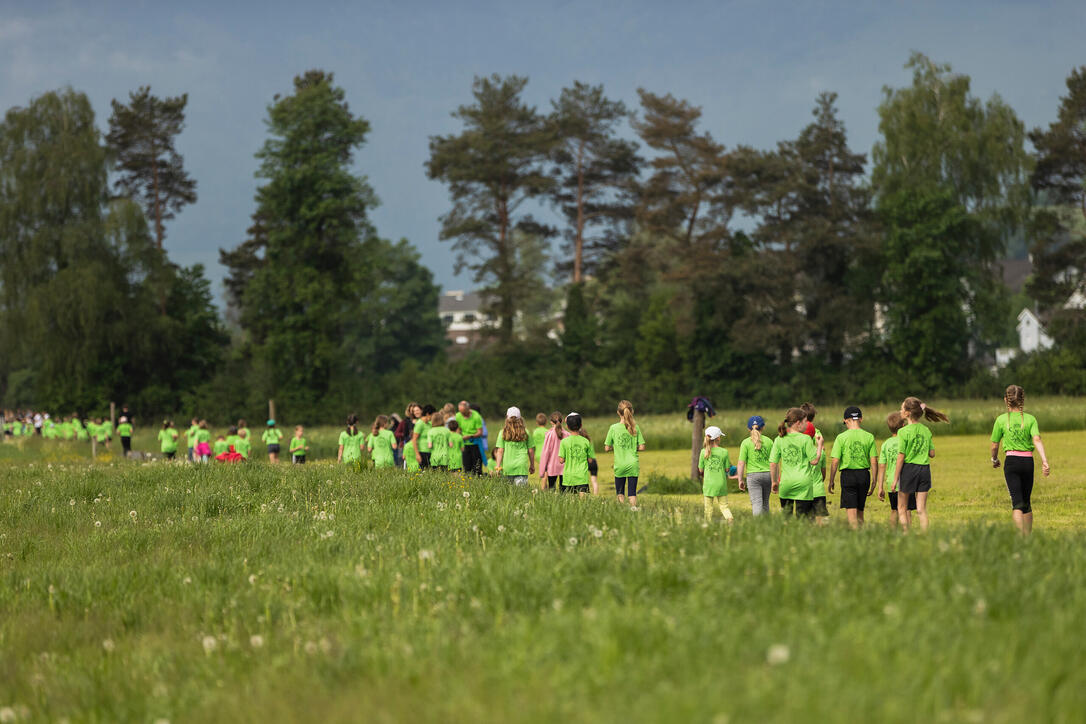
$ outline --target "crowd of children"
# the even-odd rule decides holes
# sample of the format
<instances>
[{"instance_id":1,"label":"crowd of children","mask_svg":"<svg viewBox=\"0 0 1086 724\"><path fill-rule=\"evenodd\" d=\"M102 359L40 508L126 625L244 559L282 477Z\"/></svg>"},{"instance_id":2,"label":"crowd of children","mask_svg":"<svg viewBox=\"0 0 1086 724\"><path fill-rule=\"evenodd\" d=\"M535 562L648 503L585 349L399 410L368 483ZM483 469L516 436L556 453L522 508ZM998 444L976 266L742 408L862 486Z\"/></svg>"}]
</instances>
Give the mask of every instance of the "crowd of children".
<instances>
[{"instance_id":1,"label":"crowd of children","mask_svg":"<svg viewBox=\"0 0 1086 724\"><path fill-rule=\"evenodd\" d=\"M766 419L756 414L747 421L749 436L740 443L736 466L723 444L725 433L717 426L707 427L698 460L706 521L712 520L717 509L727 523L735 519L727 501L729 479L736 480L740 491L748 493L753 516L768 514L771 494L777 494L783 513L824 524L830 514L827 499L840 483L840 506L852 528L863 525L869 496L889 503L889 524L907 531L914 521L924 530L930 525L926 501L933 485L930 464L936 453L931 430L920 422L950 422L946 415L909 396L885 421L891 436L877 447L874 435L862 428L863 414L859 407L848 406L842 414L843 429L827 452L826 439L814 423L818 411L809 403L787 410L774 438L765 433ZM411 402L403 415L378 415L367 433L352 413L338 439L337 463L360 465L368 458L376 469L459 471L502 476L515 486L528 486L532 475L537 475L540 489L580 495L599 494L596 450L578 412L537 414L531 432L518 407L508 407L501 430L488 454L488 430L478 407L465 401L440 408ZM991 438L991 464L998 469L1000 447L1005 453L1004 474L1016 526L1025 535L1032 530L1033 451L1039 452L1045 477L1051 471L1035 417L1024 412L1024 389L1012 384L1005 393L1006 413L997 417ZM57 422L49 414L5 411L3 430L7 439L36 434L47 439L94 441L108 449L116 435L126 456L130 453L134 421L126 407L115 429L109 421L69 415ZM244 418L213 440L207 421L194 418L183 434L167 419L157 434L162 457L176 459L183 436L189 462L247 462L253 454L252 436ZM605 452L612 452L616 500L637 509L641 453L647 446L630 402L622 399L616 408L618 420L609 427L603 444ZM270 418L260 436L270 463L278 463L285 435ZM310 448L300 424L287 443L287 454L293 464L305 464Z\"/></svg>"}]
</instances>

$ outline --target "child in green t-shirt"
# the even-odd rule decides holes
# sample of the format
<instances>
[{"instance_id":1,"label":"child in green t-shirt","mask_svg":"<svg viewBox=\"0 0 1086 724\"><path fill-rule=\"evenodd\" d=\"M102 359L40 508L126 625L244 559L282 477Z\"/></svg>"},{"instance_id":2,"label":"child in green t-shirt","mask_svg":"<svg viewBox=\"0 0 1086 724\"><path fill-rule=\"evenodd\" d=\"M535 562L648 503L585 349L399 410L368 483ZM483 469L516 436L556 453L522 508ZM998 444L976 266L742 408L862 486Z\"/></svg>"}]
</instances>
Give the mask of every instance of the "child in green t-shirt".
<instances>
[{"instance_id":1,"label":"child in green t-shirt","mask_svg":"<svg viewBox=\"0 0 1086 724\"><path fill-rule=\"evenodd\" d=\"M213 455L217 460L221 454L229 453L230 444L224 435L219 435L213 445Z\"/></svg>"},{"instance_id":2,"label":"child in green t-shirt","mask_svg":"<svg viewBox=\"0 0 1086 724\"><path fill-rule=\"evenodd\" d=\"M459 471L463 469L463 455L464 443L462 435L460 435L458 422L454 419L448 421L449 439L449 450L448 467L449 471Z\"/></svg>"},{"instance_id":3,"label":"child in green t-shirt","mask_svg":"<svg viewBox=\"0 0 1086 724\"><path fill-rule=\"evenodd\" d=\"M279 463L280 442L283 437L283 432L276 427L276 423L274 419L267 419L267 427L262 434L262 440L266 445L270 463L275 464Z\"/></svg>"},{"instance_id":4,"label":"child in green t-shirt","mask_svg":"<svg viewBox=\"0 0 1086 724\"><path fill-rule=\"evenodd\" d=\"M407 440L404 445L404 469L407 471L420 471L420 465L418 459L415 455L415 445L413 440Z\"/></svg>"},{"instance_id":5,"label":"child in green t-shirt","mask_svg":"<svg viewBox=\"0 0 1086 724\"><path fill-rule=\"evenodd\" d=\"M305 438L303 426L297 425L294 432L294 436L291 440L289 447L289 451L293 464L305 464L309 447Z\"/></svg>"},{"instance_id":6,"label":"child in green t-shirt","mask_svg":"<svg viewBox=\"0 0 1086 724\"><path fill-rule=\"evenodd\" d=\"M133 430L133 426L129 422L127 416L123 416L119 418L117 429L117 433L120 438L122 446L122 455L125 459L131 454L131 439Z\"/></svg>"},{"instance_id":7,"label":"child in green t-shirt","mask_svg":"<svg viewBox=\"0 0 1086 724\"><path fill-rule=\"evenodd\" d=\"M249 461L251 452L252 444L248 437L248 429L239 429L238 434L238 438L235 444L235 451L242 456L245 461Z\"/></svg>"},{"instance_id":8,"label":"child in green t-shirt","mask_svg":"<svg viewBox=\"0 0 1086 724\"><path fill-rule=\"evenodd\" d=\"M174 460L177 451L179 434L171 420L168 419L164 421L163 426L158 434L158 438L160 442L160 450L166 460Z\"/></svg>"},{"instance_id":9,"label":"child in green t-shirt","mask_svg":"<svg viewBox=\"0 0 1086 724\"><path fill-rule=\"evenodd\" d=\"M731 466L729 452L719 445L724 434L718 426L711 426L706 429L702 452L698 458L698 467L703 479L703 489L705 521L710 522L713 517L714 506L718 507L726 523L733 523L733 517L727 502L728 478L738 476L729 474Z\"/></svg>"}]
</instances>

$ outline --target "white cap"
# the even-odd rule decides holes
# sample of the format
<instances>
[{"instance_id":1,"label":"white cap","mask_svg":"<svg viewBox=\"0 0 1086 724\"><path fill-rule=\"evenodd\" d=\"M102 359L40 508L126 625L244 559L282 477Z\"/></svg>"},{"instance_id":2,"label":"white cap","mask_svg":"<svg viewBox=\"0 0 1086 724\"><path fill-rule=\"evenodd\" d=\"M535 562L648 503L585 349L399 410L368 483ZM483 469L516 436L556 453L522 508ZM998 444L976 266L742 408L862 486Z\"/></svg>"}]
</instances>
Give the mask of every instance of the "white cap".
<instances>
[{"instance_id":1,"label":"white cap","mask_svg":"<svg viewBox=\"0 0 1086 724\"><path fill-rule=\"evenodd\" d=\"M710 426L705 430L705 434L709 439L714 440L724 436L724 434L721 429L717 426Z\"/></svg>"},{"instance_id":2,"label":"white cap","mask_svg":"<svg viewBox=\"0 0 1086 724\"><path fill-rule=\"evenodd\" d=\"M507 409L506 414L506 419L513 418L517 418L522 417L521 412L519 408L514 406Z\"/></svg>"}]
</instances>

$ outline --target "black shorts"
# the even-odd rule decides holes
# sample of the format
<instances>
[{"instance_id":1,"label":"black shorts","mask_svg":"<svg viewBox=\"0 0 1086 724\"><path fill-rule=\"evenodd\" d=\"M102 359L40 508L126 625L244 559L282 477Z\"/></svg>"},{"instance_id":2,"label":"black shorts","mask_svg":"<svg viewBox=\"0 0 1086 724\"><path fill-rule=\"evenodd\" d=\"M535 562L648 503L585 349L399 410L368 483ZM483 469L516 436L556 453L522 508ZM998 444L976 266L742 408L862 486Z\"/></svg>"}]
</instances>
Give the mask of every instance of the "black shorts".
<instances>
[{"instance_id":1,"label":"black shorts","mask_svg":"<svg viewBox=\"0 0 1086 724\"><path fill-rule=\"evenodd\" d=\"M594 476L598 475L598 464L595 458L588 460L588 469L590 475Z\"/></svg>"},{"instance_id":2,"label":"black shorts","mask_svg":"<svg viewBox=\"0 0 1086 724\"><path fill-rule=\"evenodd\" d=\"M817 496L812 501L813 514L817 517L828 517L829 515L826 496Z\"/></svg>"},{"instance_id":3,"label":"black shorts","mask_svg":"<svg viewBox=\"0 0 1086 724\"><path fill-rule=\"evenodd\" d=\"M814 501L784 499L780 499L781 508L785 515L794 515L798 517L812 517L814 513Z\"/></svg>"},{"instance_id":4,"label":"black shorts","mask_svg":"<svg viewBox=\"0 0 1086 724\"><path fill-rule=\"evenodd\" d=\"M554 489L562 486L562 482L563 476L560 475L556 476L547 476L548 486L549 489Z\"/></svg>"},{"instance_id":5,"label":"black shorts","mask_svg":"<svg viewBox=\"0 0 1086 724\"><path fill-rule=\"evenodd\" d=\"M165 452L164 455L166 460L173 460L175 457L176 453L174 452Z\"/></svg>"},{"instance_id":6,"label":"black shorts","mask_svg":"<svg viewBox=\"0 0 1086 724\"><path fill-rule=\"evenodd\" d=\"M856 509L864 511L868 492L870 488L871 476L869 469L842 469L841 474L841 491L840 508L845 509Z\"/></svg>"},{"instance_id":7,"label":"black shorts","mask_svg":"<svg viewBox=\"0 0 1086 724\"><path fill-rule=\"evenodd\" d=\"M891 509L896 511L898 504L898 492L889 492L888 498ZM907 510L915 511L917 508L916 498L914 494L909 494L908 497Z\"/></svg>"},{"instance_id":8,"label":"black shorts","mask_svg":"<svg viewBox=\"0 0 1086 724\"><path fill-rule=\"evenodd\" d=\"M430 469L430 463L431 453L427 452L420 452L419 454L421 459L420 464L420 469Z\"/></svg>"},{"instance_id":9,"label":"black shorts","mask_svg":"<svg viewBox=\"0 0 1086 724\"><path fill-rule=\"evenodd\" d=\"M267 452L270 454L278 454L280 451L280 444L267 444Z\"/></svg>"},{"instance_id":10,"label":"black shorts","mask_svg":"<svg viewBox=\"0 0 1086 724\"><path fill-rule=\"evenodd\" d=\"M292 462L295 464L306 464L306 455L296 455L292 457Z\"/></svg>"},{"instance_id":11,"label":"black shorts","mask_svg":"<svg viewBox=\"0 0 1086 724\"><path fill-rule=\"evenodd\" d=\"M1034 461L1032 457L1016 456L1006 456L1004 462L1004 474L1007 488L1011 498L1012 510L1018 510L1024 513L1032 513L1031 496L1034 484Z\"/></svg>"},{"instance_id":12,"label":"black shorts","mask_svg":"<svg viewBox=\"0 0 1086 724\"><path fill-rule=\"evenodd\" d=\"M124 452L131 452L131 437L120 437L122 448Z\"/></svg>"},{"instance_id":13,"label":"black shorts","mask_svg":"<svg viewBox=\"0 0 1086 724\"><path fill-rule=\"evenodd\" d=\"M583 484L581 485L560 485L559 488L560 492L565 493L581 493L585 494L589 493L589 484Z\"/></svg>"},{"instance_id":14,"label":"black shorts","mask_svg":"<svg viewBox=\"0 0 1086 724\"><path fill-rule=\"evenodd\" d=\"M620 496L625 495L631 497L637 496L638 476L629 476L627 477L616 477L615 482L616 494Z\"/></svg>"},{"instance_id":15,"label":"black shorts","mask_svg":"<svg viewBox=\"0 0 1086 724\"><path fill-rule=\"evenodd\" d=\"M926 493L931 490L932 484L930 466L910 463L904 463L902 469L898 482L899 491L905 493Z\"/></svg>"}]
</instances>

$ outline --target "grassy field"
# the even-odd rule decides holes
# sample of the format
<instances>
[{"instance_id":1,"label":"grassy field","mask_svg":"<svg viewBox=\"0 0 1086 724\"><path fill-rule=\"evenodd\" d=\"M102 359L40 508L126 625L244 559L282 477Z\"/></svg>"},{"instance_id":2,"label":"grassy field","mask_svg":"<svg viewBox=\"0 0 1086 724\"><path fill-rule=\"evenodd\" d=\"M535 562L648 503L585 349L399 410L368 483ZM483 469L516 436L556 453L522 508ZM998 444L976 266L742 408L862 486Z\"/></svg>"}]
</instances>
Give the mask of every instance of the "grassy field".
<instances>
[{"instance_id":1,"label":"grassy field","mask_svg":"<svg viewBox=\"0 0 1086 724\"><path fill-rule=\"evenodd\" d=\"M1014 535L1001 476L987 466L983 437L938 438L930 533L905 537L877 524L851 534L840 521L822 530L780 517L753 520L742 496L732 496L736 525L703 525L698 497L645 495L642 511L632 512L606 498L574 499L510 488L497 481L419 474L362 472L329 464L291 467L64 461L7 462L0 473L0 719L96 721L616 721L1075 721L1086 711L1086 538L1081 535L1086 476L1075 464L1082 433L1046 434L1055 473L1034 495L1038 532L1028 541ZM682 452L658 452L645 455L646 472L682 473L688 464Z\"/></svg>"}]
</instances>

